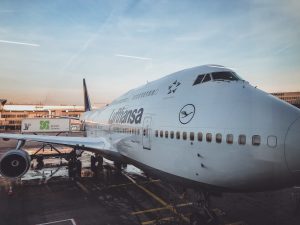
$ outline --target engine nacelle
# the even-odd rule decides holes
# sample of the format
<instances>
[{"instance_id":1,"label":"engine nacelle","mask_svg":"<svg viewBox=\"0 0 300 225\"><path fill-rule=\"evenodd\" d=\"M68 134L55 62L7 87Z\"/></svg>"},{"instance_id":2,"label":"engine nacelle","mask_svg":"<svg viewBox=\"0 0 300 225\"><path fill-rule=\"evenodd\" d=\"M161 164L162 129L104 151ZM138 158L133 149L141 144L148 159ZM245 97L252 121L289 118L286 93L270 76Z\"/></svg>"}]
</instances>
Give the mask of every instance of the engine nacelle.
<instances>
[{"instance_id":1,"label":"engine nacelle","mask_svg":"<svg viewBox=\"0 0 300 225\"><path fill-rule=\"evenodd\" d=\"M2 175L9 178L15 178L23 176L28 170L29 169L31 160L29 155L26 151L22 150L18 150L14 149L9 151L2 156L0 160L0 171L1 175Z\"/></svg>"}]
</instances>

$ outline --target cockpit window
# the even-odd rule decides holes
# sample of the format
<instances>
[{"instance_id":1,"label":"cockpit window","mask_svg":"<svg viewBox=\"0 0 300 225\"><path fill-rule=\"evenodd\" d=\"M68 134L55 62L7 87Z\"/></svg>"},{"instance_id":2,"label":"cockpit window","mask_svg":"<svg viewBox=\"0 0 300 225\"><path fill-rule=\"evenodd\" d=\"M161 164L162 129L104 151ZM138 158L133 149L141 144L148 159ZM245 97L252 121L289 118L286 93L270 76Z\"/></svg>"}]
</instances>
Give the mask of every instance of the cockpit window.
<instances>
[{"instance_id":1,"label":"cockpit window","mask_svg":"<svg viewBox=\"0 0 300 225\"><path fill-rule=\"evenodd\" d=\"M210 74L206 74L206 75L202 81L202 83L207 82L211 80Z\"/></svg>"},{"instance_id":2,"label":"cockpit window","mask_svg":"<svg viewBox=\"0 0 300 225\"><path fill-rule=\"evenodd\" d=\"M205 74L201 74L197 76L196 80L194 81L193 86L202 83L207 82L212 80L215 81L234 81L241 80L241 79L235 72L231 71L221 71L219 72L214 72Z\"/></svg>"},{"instance_id":3,"label":"cockpit window","mask_svg":"<svg viewBox=\"0 0 300 225\"><path fill-rule=\"evenodd\" d=\"M237 76L233 73L229 71L225 71L221 72L214 72L211 74L214 81L215 79L215 81L220 80L222 81L227 80L232 81L239 80Z\"/></svg>"},{"instance_id":4,"label":"cockpit window","mask_svg":"<svg viewBox=\"0 0 300 225\"><path fill-rule=\"evenodd\" d=\"M206 74L201 74L203 75L199 75L195 81L193 85L197 85L197 84L201 83L201 82L203 79L205 75Z\"/></svg>"}]
</instances>

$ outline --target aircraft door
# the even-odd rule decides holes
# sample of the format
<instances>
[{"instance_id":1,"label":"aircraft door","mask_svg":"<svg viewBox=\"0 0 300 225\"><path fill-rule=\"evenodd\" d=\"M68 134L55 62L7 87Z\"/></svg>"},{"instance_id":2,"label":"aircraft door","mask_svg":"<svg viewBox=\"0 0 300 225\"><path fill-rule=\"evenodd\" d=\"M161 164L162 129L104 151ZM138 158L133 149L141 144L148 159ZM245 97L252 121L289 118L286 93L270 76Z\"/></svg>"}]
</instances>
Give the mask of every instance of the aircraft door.
<instances>
[{"instance_id":1,"label":"aircraft door","mask_svg":"<svg viewBox=\"0 0 300 225\"><path fill-rule=\"evenodd\" d=\"M142 141L143 149L150 150L151 150L151 117L145 117L143 121L142 136Z\"/></svg>"}]
</instances>

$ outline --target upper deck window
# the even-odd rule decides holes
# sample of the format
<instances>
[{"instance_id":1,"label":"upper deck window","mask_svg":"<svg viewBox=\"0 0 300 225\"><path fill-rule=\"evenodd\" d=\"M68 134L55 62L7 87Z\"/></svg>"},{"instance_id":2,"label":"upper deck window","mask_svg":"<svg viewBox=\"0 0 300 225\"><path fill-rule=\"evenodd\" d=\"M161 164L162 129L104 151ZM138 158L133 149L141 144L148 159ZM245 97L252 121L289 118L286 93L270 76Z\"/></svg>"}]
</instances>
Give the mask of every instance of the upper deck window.
<instances>
[{"instance_id":1,"label":"upper deck window","mask_svg":"<svg viewBox=\"0 0 300 225\"><path fill-rule=\"evenodd\" d=\"M213 80L217 81L219 80L224 81L229 80L227 81L232 81L239 80L237 76L233 73L229 71L224 71L222 72L214 72L211 74L213 79Z\"/></svg>"}]
</instances>

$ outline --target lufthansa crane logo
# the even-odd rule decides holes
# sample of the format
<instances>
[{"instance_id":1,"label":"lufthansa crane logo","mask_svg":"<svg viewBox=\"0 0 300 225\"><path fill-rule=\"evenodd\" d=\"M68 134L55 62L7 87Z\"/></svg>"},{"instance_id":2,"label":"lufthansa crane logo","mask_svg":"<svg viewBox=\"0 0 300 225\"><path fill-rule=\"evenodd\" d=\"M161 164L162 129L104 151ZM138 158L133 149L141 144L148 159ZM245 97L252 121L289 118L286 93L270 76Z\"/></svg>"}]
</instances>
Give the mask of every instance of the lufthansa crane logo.
<instances>
[{"instance_id":1,"label":"lufthansa crane logo","mask_svg":"<svg viewBox=\"0 0 300 225\"><path fill-rule=\"evenodd\" d=\"M179 115L179 119L180 123L185 124L189 123L193 118L195 113L195 106L192 104L188 104L186 105L180 110Z\"/></svg>"}]
</instances>

